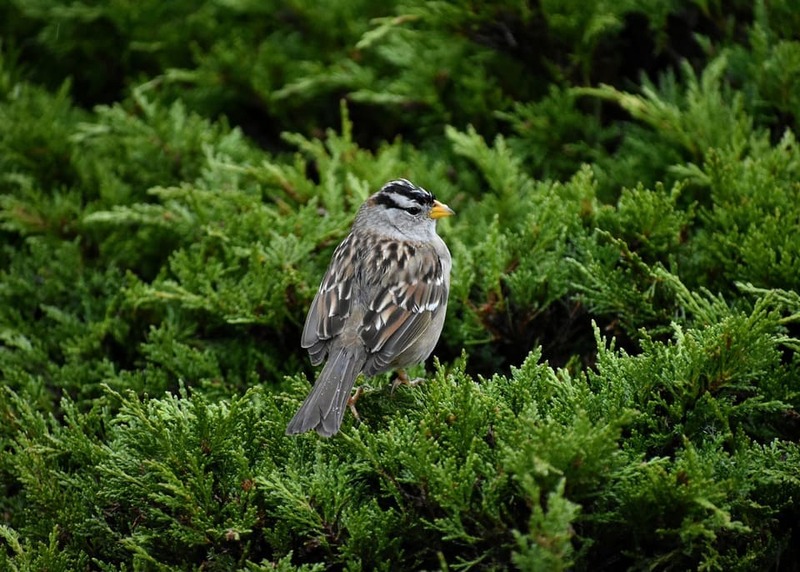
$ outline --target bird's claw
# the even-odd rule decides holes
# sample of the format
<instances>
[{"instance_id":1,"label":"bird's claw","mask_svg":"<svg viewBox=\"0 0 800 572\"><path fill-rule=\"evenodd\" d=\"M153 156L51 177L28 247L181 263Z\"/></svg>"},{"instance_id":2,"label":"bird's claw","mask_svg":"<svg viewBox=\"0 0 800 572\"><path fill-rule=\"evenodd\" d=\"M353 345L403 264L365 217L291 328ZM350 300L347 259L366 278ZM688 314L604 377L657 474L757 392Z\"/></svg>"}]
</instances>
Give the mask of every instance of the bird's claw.
<instances>
[{"instance_id":1,"label":"bird's claw","mask_svg":"<svg viewBox=\"0 0 800 572\"><path fill-rule=\"evenodd\" d=\"M355 392L351 396L348 400L347 404L349 408L355 419L359 422L361 422L360 416L357 411L356 407L356 403L361 396L364 392L363 386L358 386Z\"/></svg>"},{"instance_id":2,"label":"bird's claw","mask_svg":"<svg viewBox=\"0 0 800 572\"><path fill-rule=\"evenodd\" d=\"M392 384L391 389L391 395L398 387L402 385L410 387L414 387L420 384L425 381L425 378L419 377L412 380L409 379L407 373L402 369L396 371L397 375Z\"/></svg>"}]
</instances>

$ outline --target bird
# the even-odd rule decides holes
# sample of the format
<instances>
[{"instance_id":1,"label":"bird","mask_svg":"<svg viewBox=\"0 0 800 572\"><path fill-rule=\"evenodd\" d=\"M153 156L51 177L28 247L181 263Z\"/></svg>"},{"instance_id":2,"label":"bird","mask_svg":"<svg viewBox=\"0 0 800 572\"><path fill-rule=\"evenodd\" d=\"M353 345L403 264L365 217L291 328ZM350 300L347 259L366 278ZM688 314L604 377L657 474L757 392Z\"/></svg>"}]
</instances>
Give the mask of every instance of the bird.
<instances>
[{"instance_id":1,"label":"bird","mask_svg":"<svg viewBox=\"0 0 800 572\"><path fill-rule=\"evenodd\" d=\"M403 178L387 182L360 206L349 233L337 247L308 312L301 338L301 346L308 351L312 366L326 362L309 394L287 426L286 435L297 435L314 429L322 437L332 437L340 429L356 378L361 374L370 377L392 370L398 370L398 379L407 384L404 368L424 362L433 351L442 331L448 301L452 260L448 248L436 231L437 220L456 214L449 206L437 200L431 192Z\"/></svg>"}]
</instances>

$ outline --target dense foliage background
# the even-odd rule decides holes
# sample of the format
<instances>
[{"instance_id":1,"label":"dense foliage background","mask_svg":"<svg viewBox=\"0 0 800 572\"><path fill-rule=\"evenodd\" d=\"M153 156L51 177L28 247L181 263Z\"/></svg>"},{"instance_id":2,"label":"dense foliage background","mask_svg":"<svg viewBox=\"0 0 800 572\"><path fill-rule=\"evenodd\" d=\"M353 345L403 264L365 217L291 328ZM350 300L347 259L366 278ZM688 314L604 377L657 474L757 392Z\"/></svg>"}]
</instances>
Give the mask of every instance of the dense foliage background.
<instances>
[{"instance_id":1,"label":"dense foliage background","mask_svg":"<svg viewBox=\"0 0 800 572\"><path fill-rule=\"evenodd\" d=\"M0 570L524 569L529 570L800 570L800 147L800 7L796 0L724 1L516 2L240 0L9 0L0 8ZM423 386L389 392L389 375L367 381L359 425L348 415L340 436L286 438L282 432L315 376L298 342L306 310L333 250L365 196L400 175L427 187L459 213L439 226L455 257L447 325Z\"/></svg>"}]
</instances>

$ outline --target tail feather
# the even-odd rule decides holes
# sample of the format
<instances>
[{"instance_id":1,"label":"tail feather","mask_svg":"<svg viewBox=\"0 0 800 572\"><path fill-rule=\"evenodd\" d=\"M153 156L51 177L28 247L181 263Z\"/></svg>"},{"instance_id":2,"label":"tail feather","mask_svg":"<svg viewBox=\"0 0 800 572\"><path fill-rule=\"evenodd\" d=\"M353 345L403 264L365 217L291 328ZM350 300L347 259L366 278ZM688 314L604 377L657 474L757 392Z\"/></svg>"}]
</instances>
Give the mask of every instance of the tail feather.
<instances>
[{"instance_id":1,"label":"tail feather","mask_svg":"<svg viewBox=\"0 0 800 572\"><path fill-rule=\"evenodd\" d=\"M287 435L299 434L314 429L322 436L329 437L337 433L341 425L349 398L356 378L364 364L364 358L359 358L350 350L340 348L331 353L310 393L288 425L286 431Z\"/></svg>"}]
</instances>

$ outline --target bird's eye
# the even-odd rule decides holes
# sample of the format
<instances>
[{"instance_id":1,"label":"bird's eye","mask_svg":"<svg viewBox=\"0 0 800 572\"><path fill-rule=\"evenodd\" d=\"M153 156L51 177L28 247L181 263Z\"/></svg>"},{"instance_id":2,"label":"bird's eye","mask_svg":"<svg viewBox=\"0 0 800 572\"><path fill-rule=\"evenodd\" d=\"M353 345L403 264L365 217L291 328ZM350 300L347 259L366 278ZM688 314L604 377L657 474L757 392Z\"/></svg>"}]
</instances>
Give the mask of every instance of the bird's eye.
<instances>
[{"instance_id":1,"label":"bird's eye","mask_svg":"<svg viewBox=\"0 0 800 572\"><path fill-rule=\"evenodd\" d=\"M412 215L418 215L421 211L421 209L417 207L409 207L405 209L403 209L407 212Z\"/></svg>"}]
</instances>

